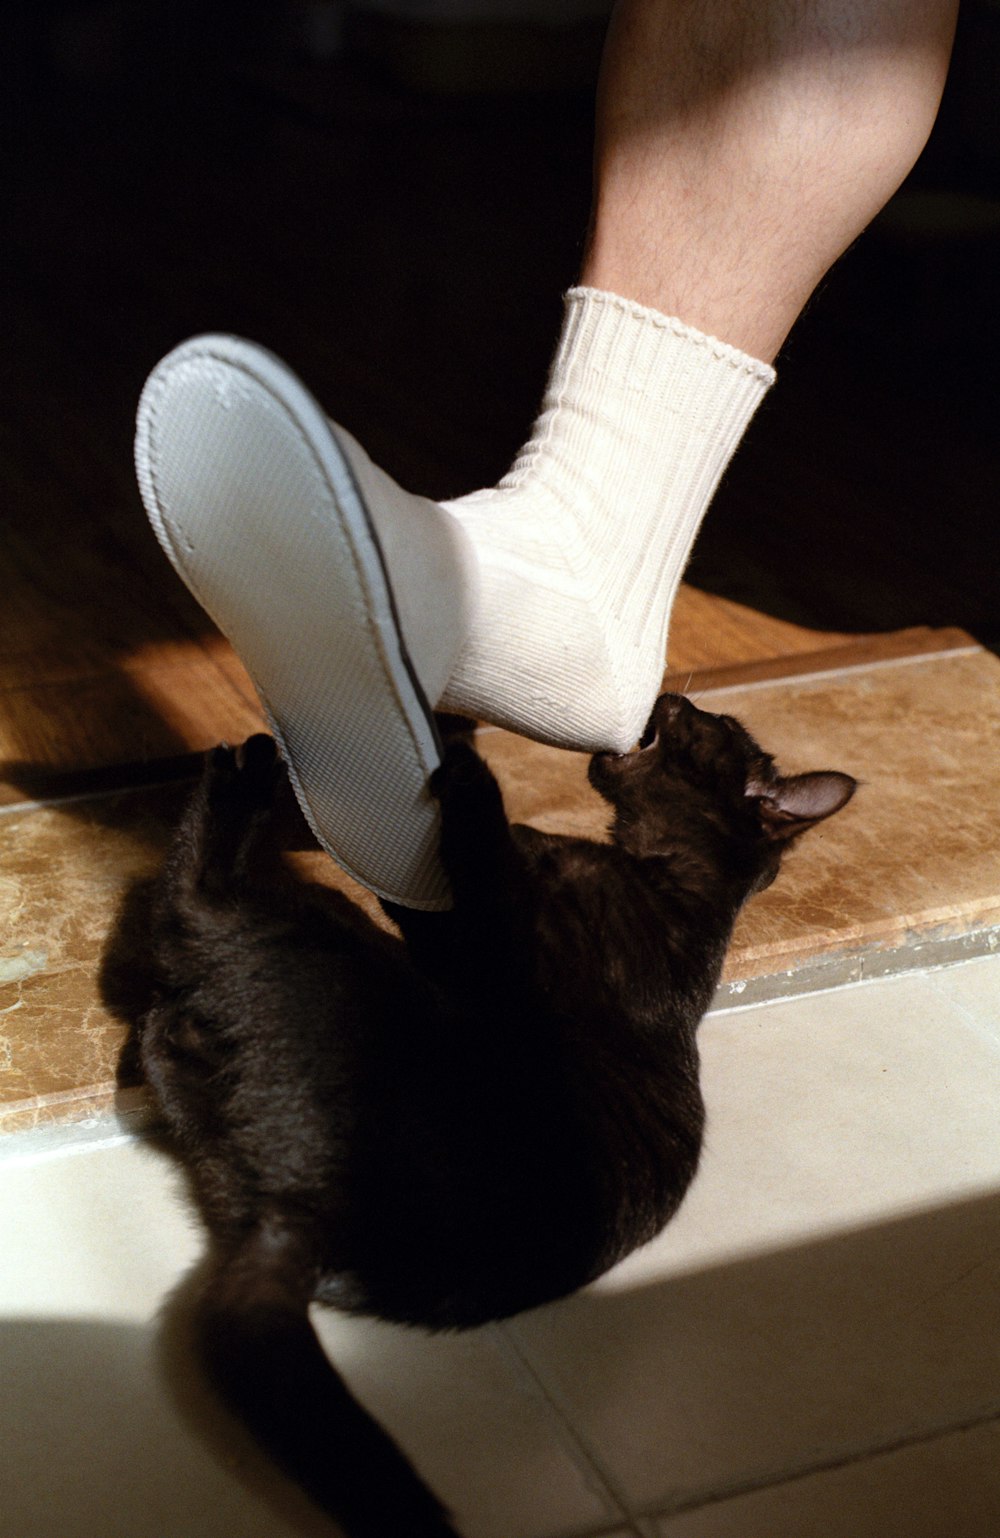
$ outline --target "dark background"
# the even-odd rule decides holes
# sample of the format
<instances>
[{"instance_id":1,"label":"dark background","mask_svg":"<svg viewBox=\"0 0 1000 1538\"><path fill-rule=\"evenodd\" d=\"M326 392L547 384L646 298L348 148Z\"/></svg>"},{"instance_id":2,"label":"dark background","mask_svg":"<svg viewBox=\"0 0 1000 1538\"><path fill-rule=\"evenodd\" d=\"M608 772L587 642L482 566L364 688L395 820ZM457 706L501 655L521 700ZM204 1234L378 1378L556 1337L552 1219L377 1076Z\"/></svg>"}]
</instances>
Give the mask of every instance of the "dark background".
<instances>
[{"instance_id":1,"label":"dark background","mask_svg":"<svg viewBox=\"0 0 1000 1538\"><path fill-rule=\"evenodd\" d=\"M20 541L49 541L56 564L79 541L104 540L148 570L166 569L145 528L131 473L132 412L146 372L178 340L202 330L234 330L282 353L322 401L404 485L431 495L455 494L496 480L531 425L560 320L560 292L576 279L588 211L596 36L567 36L547 90L539 90L538 37L387 31L348 18L337 40L330 7L179 0L24 0L7 8L0 94L4 119L3 360L3 521ZM917 624L961 624L988 645L1000 643L1000 435L996 426L1000 228L1000 8L967 5L945 105L933 140L905 191L828 279L779 360L779 381L732 467L699 541L689 580L707 589L815 628L873 632Z\"/></svg>"}]
</instances>

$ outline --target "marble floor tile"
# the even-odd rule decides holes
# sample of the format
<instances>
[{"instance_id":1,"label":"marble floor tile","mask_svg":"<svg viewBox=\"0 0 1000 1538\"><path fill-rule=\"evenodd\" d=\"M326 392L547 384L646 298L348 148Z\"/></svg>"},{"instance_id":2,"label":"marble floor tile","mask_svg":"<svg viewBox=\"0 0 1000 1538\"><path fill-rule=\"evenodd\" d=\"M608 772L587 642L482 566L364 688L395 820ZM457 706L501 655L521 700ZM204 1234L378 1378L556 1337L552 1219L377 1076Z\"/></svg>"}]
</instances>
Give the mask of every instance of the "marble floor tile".
<instances>
[{"instance_id":1,"label":"marble floor tile","mask_svg":"<svg viewBox=\"0 0 1000 1538\"><path fill-rule=\"evenodd\" d=\"M786 684L772 681L733 690L706 691L705 708L736 713L788 769L832 766L852 772L862 784L851 806L802 843L779 880L744 912L733 943L742 977L797 968L805 935L824 934L823 949L841 961L842 981L851 980L842 953L860 953L863 977L879 967L879 952L924 948L919 964L930 963L929 945L975 930L988 933L1000 927L1000 778L996 773L996 746L1000 732L1000 660L979 647L808 676Z\"/></svg>"},{"instance_id":2,"label":"marble floor tile","mask_svg":"<svg viewBox=\"0 0 1000 1538\"><path fill-rule=\"evenodd\" d=\"M709 1125L704 1165L679 1215L659 1239L578 1297L505 1325L512 1343L630 1511L667 1513L756 1482L765 1483L997 1412L1000 1347L995 1321L1000 1272L1000 1052L926 981L909 975L824 995L708 1017L702 1032Z\"/></svg>"},{"instance_id":3,"label":"marble floor tile","mask_svg":"<svg viewBox=\"0 0 1000 1538\"><path fill-rule=\"evenodd\" d=\"M751 901L739 918L726 967L722 998L754 999L853 981L962 954L972 934L983 949L1000 933L1000 780L996 773L996 743L1000 734L1000 661L972 643L941 651L869 661L798 675L763 668L764 677L732 687L694 691L703 708L737 715L787 771L834 767L854 774L862 784L852 804L792 850L775 885ZM480 746L502 780L511 817L549 828L600 837L607 824L607 811L586 787L586 759L489 730L480 734Z\"/></svg>"},{"instance_id":4,"label":"marble floor tile","mask_svg":"<svg viewBox=\"0 0 1000 1538\"><path fill-rule=\"evenodd\" d=\"M789 678L704 694L702 703L742 715L790 769L834 763L866 781L852 805L793 851L778 881L740 915L719 1004L847 981L881 968L896 969L946 958L942 946L987 943L1000 937L1000 782L992 770L994 715L1000 711L1000 663L975 646ZM96 979L101 949L122 889L135 875L150 871L159 858L185 788L173 784L0 811L0 1128L83 1117L111 1103L113 1070L122 1032L100 1002ZM606 824L605 806L586 784L586 759L487 729L479 734L480 747L501 778L511 815L556 830L601 836ZM378 905L320 854L296 856L304 875L340 886L376 916ZM937 797L947 795L948 817L936 817ZM246 686L233 671L233 699Z\"/></svg>"},{"instance_id":5,"label":"marble floor tile","mask_svg":"<svg viewBox=\"0 0 1000 1538\"><path fill-rule=\"evenodd\" d=\"M34 808L10 808L0 815L0 1131L13 1131L51 1121L79 1120L109 1107L114 1098L114 1075L124 1031L103 1002L99 982L101 956L123 893L133 881L156 870L190 782L177 783L70 800ZM373 915L377 910L375 900L342 875L322 853L293 855L308 879L321 879L347 890Z\"/></svg>"},{"instance_id":6,"label":"marble floor tile","mask_svg":"<svg viewBox=\"0 0 1000 1538\"><path fill-rule=\"evenodd\" d=\"M659 1523L651 1530L654 1538L806 1538L958 1538L994 1538L1000 1530L1000 1420L985 1423L883 1454L711 1505Z\"/></svg>"},{"instance_id":7,"label":"marble floor tile","mask_svg":"<svg viewBox=\"0 0 1000 1538\"><path fill-rule=\"evenodd\" d=\"M102 949L122 892L133 878L150 873L162 852L166 827L176 817L184 787L171 786L23 811L9 811L0 816L0 908L5 916L0 951L0 1127L7 1131L52 1118L86 1115L111 1102L116 1060L123 1032L101 1002L97 977Z\"/></svg>"}]
</instances>

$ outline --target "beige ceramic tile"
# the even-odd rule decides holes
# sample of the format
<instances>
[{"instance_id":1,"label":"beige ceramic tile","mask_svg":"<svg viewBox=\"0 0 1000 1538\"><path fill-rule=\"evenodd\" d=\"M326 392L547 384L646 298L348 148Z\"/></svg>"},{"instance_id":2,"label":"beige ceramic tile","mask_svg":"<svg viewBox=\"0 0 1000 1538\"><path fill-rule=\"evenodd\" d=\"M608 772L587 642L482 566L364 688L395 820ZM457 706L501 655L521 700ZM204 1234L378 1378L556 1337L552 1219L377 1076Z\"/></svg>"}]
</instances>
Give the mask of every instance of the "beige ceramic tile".
<instances>
[{"instance_id":1,"label":"beige ceramic tile","mask_svg":"<svg viewBox=\"0 0 1000 1538\"><path fill-rule=\"evenodd\" d=\"M500 1330L493 1327L451 1336L435 1337L382 1324L325 1314L318 1319L327 1349L358 1396L396 1438L453 1513L465 1538L564 1538L619 1523L625 1514L552 1410Z\"/></svg>"},{"instance_id":2,"label":"beige ceramic tile","mask_svg":"<svg viewBox=\"0 0 1000 1538\"><path fill-rule=\"evenodd\" d=\"M7 1320L19 1317L100 1318L126 1324L147 1325L172 1286L201 1251L200 1229L184 1197L182 1181L165 1158L122 1134L109 1116L87 1138L39 1156L34 1134L13 1134L0 1139L0 1227L5 1235L0 1268L0 1315Z\"/></svg>"},{"instance_id":3,"label":"beige ceramic tile","mask_svg":"<svg viewBox=\"0 0 1000 1538\"><path fill-rule=\"evenodd\" d=\"M814 1538L964 1538L994 1538L1000 1530L1000 1422L995 1420L882 1455L709 1506L659 1523L654 1530L656 1538Z\"/></svg>"},{"instance_id":4,"label":"beige ceramic tile","mask_svg":"<svg viewBox=\"0 0 1000 1538\"><path fill-rule=\"evenodd\" d=\"M664 1237L667 1264L697 1264L888 1219L900 1213L1000 1190L1000 1046L972 1025L957 1003L969 968L988 968L1000 989L999 957L927 974L908 974L834 991L713 1014L701 1026L702 1080L709 1116L703 1164L690 1199ZM637 1256L630 1265L644 1272L647 1258Z\"/></svg>"},{"instance_id":5,"label":"beige ceramic tile","mask_svg":"<svg viewBox=\"0 0 1000 1538\"><path fill-rule=\"evenodd\" d=\"M162 1380L152 1326L158 1307L200 1252L200 1239L171 1166L161 1155L112 1135L108 1144L40 1158L18 1154L33 1138L12 1136L0 1143L0 1230L6 1235L0 1265L0 1346L5 1364L0 1426L5 1465L17 1475L6 1483L0 1518L2 1537L161 1538L166 1534L195 1538L283 1538L292 1531L334 1535L332 1527L306 1517L304 1527L263 1502L276 1487L262 1460L221 1426L209 1403L186 1389L182 1416ZM469 1538L561 1538L610 1526L623 1517L574 1460L555 1419L493 1329L437 1338L326 1314L321 1329L335 1359L455 1509ZM185 1371L183 1357L170 1356L172 1377Z\"/></svg>"},{"instance_id":6,"label":"beige ceramic tile","mask_svg":"<svg viewBox=\"0 0 1000 1538\"><path fill-rule=\"evenodd\" d=\"M0 1346L4 1361L4 1391L0 1404L0 1430L4 1451L4 1496L0 1519L1 1538L200 1538L343 1538L333 1524L313 1516L277 1480L267 1483L232 1450L190 1426L160 1382L154 1329L110 1319L53 1317L0 1322Z\"/></svg>"},{"instance_id":7,"label":"beige ceramic tile","mask_svg":"<svg viewBox=\"0 0 1000 1538\"><path fill-rule=\"evenodd\" d=\"M605 1482L632 1511L670 1513L748 1486L762 1485L995 1413L998 1371L996 1299L1000 1276L996 1245L1000 1198L994 1197L647 1284L634 1290L586 1294L508 1327L551 1399L588 1451Z\"/></svg>"},{"instance_id":8,"label":"beige ceramic tile","mask_svg":"<svg viewBox=\"0 0 1000 1538\"><path fill-rule=\"evenodd\" d=\"M763 1483L995 1412L1000 1353L995 1317L1000 1274L1000 1053L922 980L910 976L809 999L712 1017L702 1030L710 1130L704 1166L679 1216L659 1240L582 1295L505 1327L621 1499L637 1512L667 1512L749 1484Z\"/></svg>"},{"instance_id":9,"label":"beige ceramic tile","mask_svg":"<svg viewBox=\"0 0 1000 1538\"><path fill-rule=\"evenodd\" d=\"M1000 946L995 954L971 961L964 965L932 973L929 980L936 991L945 997L992 1040L1000 1044Z\"/></svg>"}]
</instances>

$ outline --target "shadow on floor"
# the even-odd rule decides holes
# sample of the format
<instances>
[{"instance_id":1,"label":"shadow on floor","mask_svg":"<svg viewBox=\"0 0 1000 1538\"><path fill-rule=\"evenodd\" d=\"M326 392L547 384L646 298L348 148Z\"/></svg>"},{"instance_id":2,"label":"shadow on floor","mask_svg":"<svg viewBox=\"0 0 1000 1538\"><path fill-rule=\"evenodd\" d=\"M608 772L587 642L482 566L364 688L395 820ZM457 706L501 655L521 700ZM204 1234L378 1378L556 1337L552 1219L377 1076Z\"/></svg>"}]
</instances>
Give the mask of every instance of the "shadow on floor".
<instances>
[{"instance_id":1,"label":"shadow on floor","mask_svg":"<svg viewBox=\"0 0 1000 1538\"><path fill-rule=\"evenodd\" d=\"M519 1319L506 1330L552 1404L556 1401L596 1460L589 1486L625 1492L633 1512L675 1513L895 1448L916 1447L955 1426L971 1426L996 1416L995 1339L996 1244L1000 1195L992 1193L881 1224L659 1280L630 1291L594 1290ZM192 1377L185 1334L175 1318L156 1348L151 1328L114 1320L24 1317L0 1325L5 1378L0 1425L10 1479L5 1497L7 1531L90 1538L95 1532L157 1538L166 1530L200 1538L224 1531L236 1538L333 1532L272 1475ZM466 1462L476 1463L477 1417L464 1414L461 1448L449 1433L449 1392L436 1359L453 1349L411 1332L340 1320L332 1334L356 1389L415 1457L428 1478L474 1531L501 1531L503 1487L520 1510L532 1508L517 1465L492 1471L491 1507L480 1510ZM892 1477L892 1510L877 1529L889 1538L933 1538L946 1528L963 1538L982 1538L1000 1522L1000 1491L994 1466L957 1488L934 1462L915 1459ZM789 1527L767 1527L772 1538L822 1530L825 1538L856 1538L858 1514L846 1509L842 1522L820 1483L802 1486L789 1507ZM174 1387L164 1395L163 1371Z\"/></svg>"}]
</instances>

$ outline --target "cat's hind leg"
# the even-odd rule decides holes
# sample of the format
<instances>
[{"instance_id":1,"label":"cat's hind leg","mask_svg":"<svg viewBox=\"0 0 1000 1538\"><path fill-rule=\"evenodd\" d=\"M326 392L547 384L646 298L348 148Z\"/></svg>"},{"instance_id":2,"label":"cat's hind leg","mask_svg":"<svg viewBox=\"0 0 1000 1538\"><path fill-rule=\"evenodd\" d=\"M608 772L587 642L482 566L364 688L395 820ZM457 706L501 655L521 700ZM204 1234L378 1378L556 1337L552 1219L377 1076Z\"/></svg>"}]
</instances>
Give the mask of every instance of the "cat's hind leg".
<instances>
[{"instance_id":1,"label":"cat's hind leg","mask_svg":"<svg viewBox=\"0 0 1000 1538\"><path fill-rule=\"evenodd\" d=\"M245 890L253 874L263 879L269 868L271 806L283 772L272 739L258 735L236 750L223 746L206 753L198 783L187 799L158 874L134 884L123 899L103 951L99 979L102 1001L130 1027L119 1064L119 1082L132 1083L141 1074L139 1044L157 1002L165 1002L210 966L222 931L237 914L237 905L227 901Z\"/></svg>"},{"instance_id":2,"label":"cat's hind leg","mask_svg":"<svg viewBox=\"0 0 1000 1538\"><path fill-rule=\"evenodd\" d=\"M285 773L273 739L260 733L236 749L222 745L207 753L198 785L185 808L173 838L164 867L163 887L172 899L197 894L205 899L228 894L249 880L265 861L275 795Z\"/></svg>"},{"instance_id":3,"label":"cat's hind leg","mask_svg":"<svg viewBox=\"0 0 1000 1538\"><path fill-rule=\"evenodd\" d=\"M211 812L212 853L229 879L246 882L256 874L265 854L272 853L271 827L279 788L286 780L286 771L274 739L267 734L255 734L233 752L231 763L235 770L225 781L220 775Z\"/></svg>"}]
</instances>

